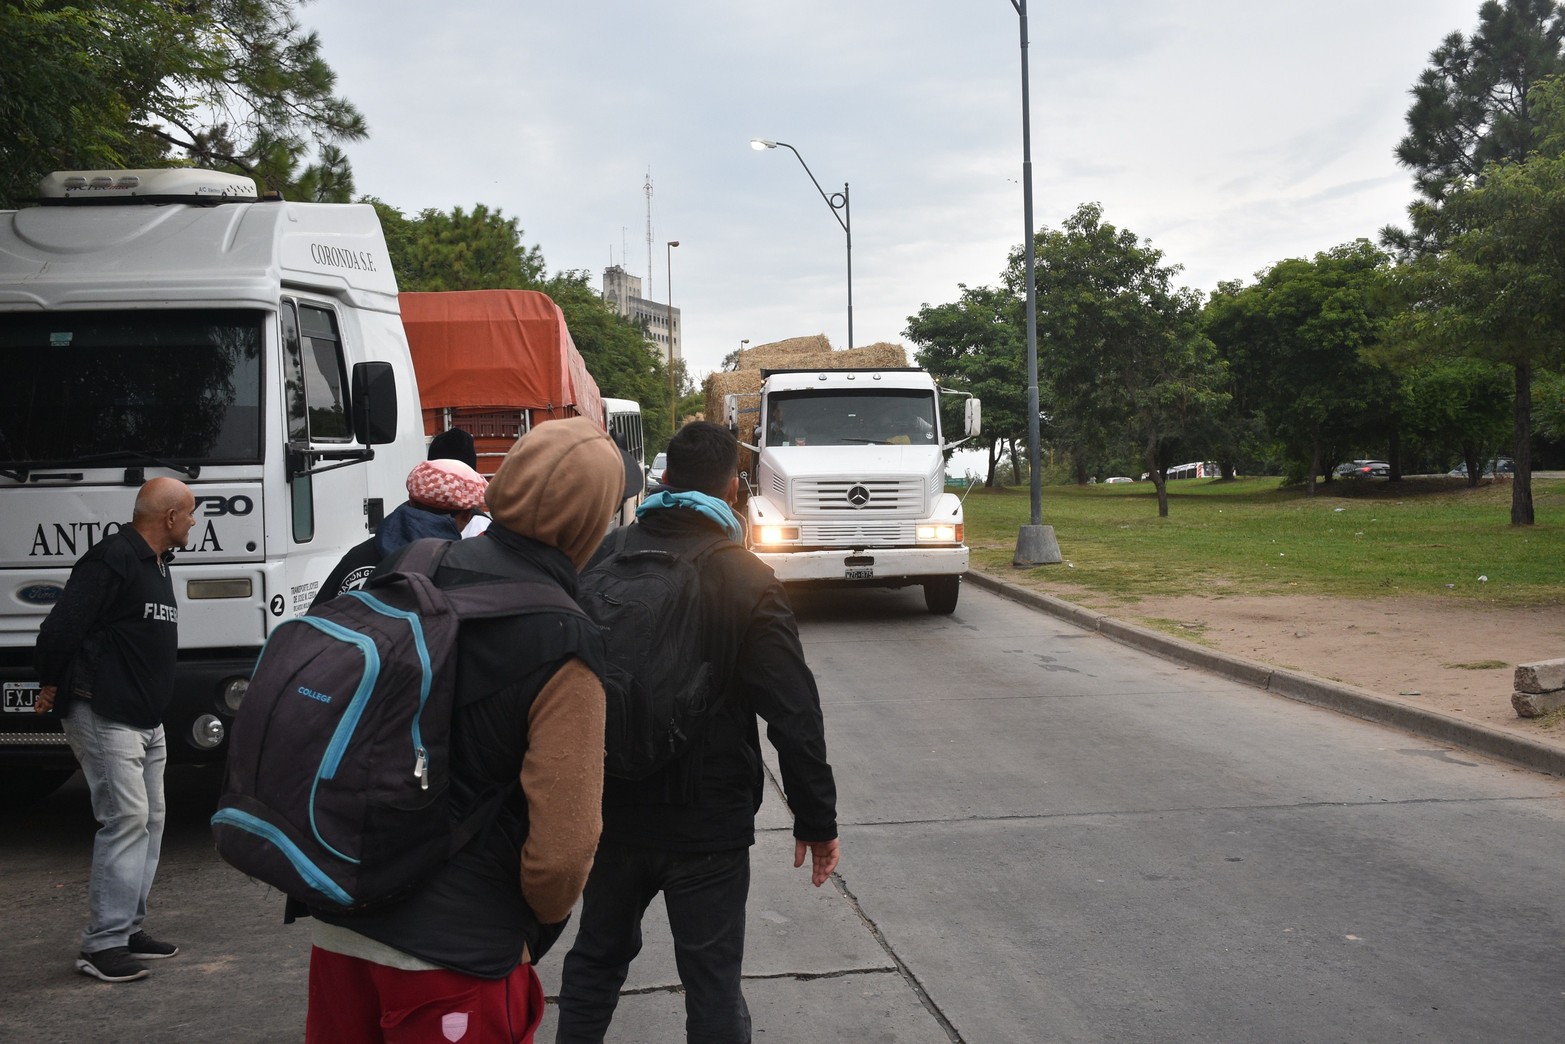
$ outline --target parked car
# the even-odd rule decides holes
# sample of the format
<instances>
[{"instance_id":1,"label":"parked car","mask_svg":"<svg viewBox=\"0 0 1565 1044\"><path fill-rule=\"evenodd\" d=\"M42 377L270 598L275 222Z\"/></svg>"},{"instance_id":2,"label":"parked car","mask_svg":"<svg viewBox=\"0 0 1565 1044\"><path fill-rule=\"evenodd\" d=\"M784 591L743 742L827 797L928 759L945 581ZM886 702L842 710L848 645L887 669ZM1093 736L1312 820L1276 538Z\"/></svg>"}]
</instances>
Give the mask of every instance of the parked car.
<instances>
[{"instance_id":1,"label":"parked car","mask_svg":"<svg viewBox=\"0 0 1565 1044\"><path fill-rule=\"evenodd\" d=\"M1347 477L1360 478L1389 476L1390 466L1388 462L1372 460L1356 460L1346 464L1340 465L1334 473L1340 477Z\"/></svg>"},{"instance_id":2,"label":"parked car","mask_svg":"<svg viewBox=\"0 0 1565 1044\"><path fill-rule=\"evenodd\" d=\"M648 480L650 486L663 482L663 475L667 462L667 453L661 452L656 454L648 469Z\"/></svg>"},{"instance_id":3,"label":"parked car","mask_svg":"<svg viewBox=\"0 0 1565 1044\"><path fill-rule=\"evenodd\" d=\"M1484 475L1492 476L1514 474L1515 468L1514 461L1507 457L1500 457L1489 460L1482 471ZM1467 477L1468 473L1466 461L1460 463L1447 474L1453 477Z\"/></svg>"},{"instance_id":4,"label":"parked car","mask_svg":"<svg viewBox=\"0 0 1565 1044\"><path fill-rule=\"evenodd\" d=\"M1126 476L1112 476L1104 480L1106 484L1113 484L1130 483L1134 481L1131 478Z\"/></svg>"}]
</instances>

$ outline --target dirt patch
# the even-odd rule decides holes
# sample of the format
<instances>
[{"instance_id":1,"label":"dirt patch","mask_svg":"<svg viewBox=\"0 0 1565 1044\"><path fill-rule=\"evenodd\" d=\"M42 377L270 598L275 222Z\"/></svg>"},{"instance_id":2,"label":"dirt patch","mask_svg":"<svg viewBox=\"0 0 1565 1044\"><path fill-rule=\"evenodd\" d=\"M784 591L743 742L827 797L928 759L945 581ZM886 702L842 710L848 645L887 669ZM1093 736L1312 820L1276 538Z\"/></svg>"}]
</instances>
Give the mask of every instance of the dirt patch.
<instances>
[{"instance_id":1,"label":"dirt patch","mask_svg":"<svg viewBox=\"0 0 1565 1044\"><path fill-rule=\"evenodd\" d=\"M1065 585L1003 577L1008 580L1123 620L1241 657L1345 683L1509 732L1523 734L1565 749L1565 726L1559 714L1536 720L1518 718L1510 701L1515 664L1565 657L1565 612L1556 606L1534 608L1496 607L1409 598L1361 600L1299 595L1261 596L1220 593L1209 596L1143 597L1131 603Z\"/></svg>"}]
</instances>

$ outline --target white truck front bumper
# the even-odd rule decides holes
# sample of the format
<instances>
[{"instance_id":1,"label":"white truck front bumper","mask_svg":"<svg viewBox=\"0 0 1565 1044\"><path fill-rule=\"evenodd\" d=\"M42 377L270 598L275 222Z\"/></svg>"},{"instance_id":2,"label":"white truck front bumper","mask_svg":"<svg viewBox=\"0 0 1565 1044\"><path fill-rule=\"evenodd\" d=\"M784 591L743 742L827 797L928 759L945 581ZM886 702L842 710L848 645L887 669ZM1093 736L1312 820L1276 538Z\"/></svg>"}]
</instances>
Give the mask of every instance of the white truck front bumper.
<instances>
[{"instance_id":1,"label":"white truck front bumper","mask_svg":"<svg viewBox=\"0 0 1565 1044\"><path fill-rule=\"evenodd\" d=\"M820 580L852 580L872 585L881 581L965 574L970 564L968 547L944 547L850 548L789 552L756 551L757 557L771 567L780 581L793 582Z\"/></svg>"}]
</instances>

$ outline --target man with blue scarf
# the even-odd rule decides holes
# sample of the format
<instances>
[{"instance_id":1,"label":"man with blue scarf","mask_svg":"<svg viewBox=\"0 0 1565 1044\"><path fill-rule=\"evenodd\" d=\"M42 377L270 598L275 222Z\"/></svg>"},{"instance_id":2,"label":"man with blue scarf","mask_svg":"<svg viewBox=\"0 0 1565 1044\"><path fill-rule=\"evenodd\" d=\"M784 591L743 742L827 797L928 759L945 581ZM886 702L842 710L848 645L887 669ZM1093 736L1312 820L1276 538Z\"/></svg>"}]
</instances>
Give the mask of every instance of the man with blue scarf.
<instances>
[{"instance_id":1,"label":"man with blue scarf","mask_svg":"<svg viewBox=\"0 0 1565 1044\"><path fill-rule=\"evenodd\" d=\"M767 722L768 738L777 750L787 801L794 814L795 868L810 856L811 882L819 888L839 863L834 778L827 757L819 697L784 590L770 568L743 547L741 528L731 508L738 496L738 441L725 427L695 421L679 430L668 446L664 485L641 505L626 546L697 555L705 629L704 656L717 678L718 705L701 745L670 767L644 780L605 779L602 838L584 893L577 938L563 965L556 1044L603 1041L631 961L641 949L641 919L652 899L663 893L686 1004L688 1042L734 1044L751 1041L751 1019L740 987L754 823L764 792L757 714Z\"/></svg>"}]
</instances>

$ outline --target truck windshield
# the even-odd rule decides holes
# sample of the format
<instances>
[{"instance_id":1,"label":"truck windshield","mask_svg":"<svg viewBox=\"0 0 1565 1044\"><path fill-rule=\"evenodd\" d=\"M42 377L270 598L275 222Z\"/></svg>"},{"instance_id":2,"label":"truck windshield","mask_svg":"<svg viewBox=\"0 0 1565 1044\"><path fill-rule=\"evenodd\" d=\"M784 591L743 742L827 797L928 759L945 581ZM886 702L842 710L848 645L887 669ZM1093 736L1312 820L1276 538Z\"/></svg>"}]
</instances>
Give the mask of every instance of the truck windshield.
<instances>
[{"instance_id":1,"label":"truck windshield","mask_svg":"<svg viewBox=\"0 0 1565 1044\"><path fill-rule=\"evenodd\" d=\"M126 311L0 313L0 459L13 465L63 465L90 460L109 463L122 457L157 458L185 463L241 463L261 460L261 345L263 312L238 310Z\"/></svg>"},{"instance_id":2,"label":"truck windshield","mask_svg":"<svg viewBox=\"0 0 1565 1044\"><path fill-rule=\"evenodd\" d=\"M779 392L769 396L766 442L769 446L911 445L933 446L938 444L933 393L927 391L889 389L882 391L822 390Z\"/></svg>"}]
</instances>

